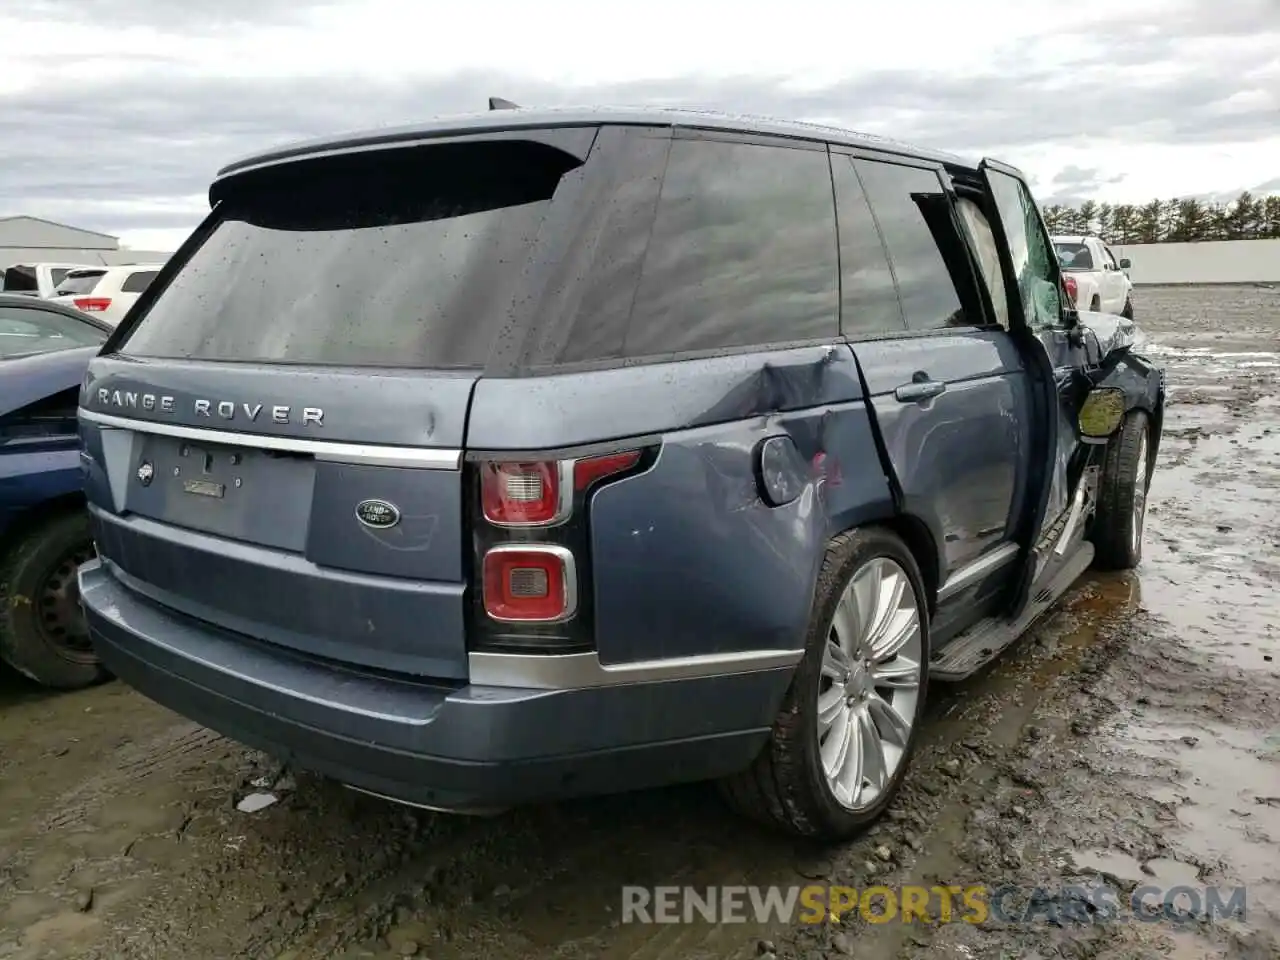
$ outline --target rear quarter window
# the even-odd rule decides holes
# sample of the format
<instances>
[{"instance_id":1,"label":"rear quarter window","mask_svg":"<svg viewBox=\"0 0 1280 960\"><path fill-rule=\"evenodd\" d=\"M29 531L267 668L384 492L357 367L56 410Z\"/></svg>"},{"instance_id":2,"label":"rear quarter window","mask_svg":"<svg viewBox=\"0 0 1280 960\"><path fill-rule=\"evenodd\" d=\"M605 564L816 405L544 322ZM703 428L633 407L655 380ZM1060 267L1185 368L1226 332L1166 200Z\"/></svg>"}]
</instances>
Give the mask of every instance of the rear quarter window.
<instances>
[{"instance_id":1,"label":"rear quarter window","mask_svg":"<svg viewBox=\"0 0 1280 960\"><path fill-rule=\"evenodd\" d=\"M126 337L120 352L145 357L326 365L447 368L483 366L518 300L527 260L560 179L578 161L562 152L538 143L501 141L373 151L355 156L297 161L231 186L208 235Z\"/></svg>"},{"instance_id":2,"label":"rear quarter window","mask_svg":"<svg viewBox=\"0 0 1280 960\"><path fill-rule=\"evenodd\" d=\"M140 293L144 292L157 275L158 271L138 271L132 273L125 278L121 285L121 292L128 293Z\"/></svg>"},{"instance_id":3,"label":"rear quarter window","mask_svg":"<svg viewBox=\"0 0 1280 960\"><path fill-rule=\"evenodd\" d=\"M811 340L838 336L839 290L835 209L826 151L711 140L675 139L672 144L627 332L623 353L631 358Z\"/></svg>"}]
</instances>

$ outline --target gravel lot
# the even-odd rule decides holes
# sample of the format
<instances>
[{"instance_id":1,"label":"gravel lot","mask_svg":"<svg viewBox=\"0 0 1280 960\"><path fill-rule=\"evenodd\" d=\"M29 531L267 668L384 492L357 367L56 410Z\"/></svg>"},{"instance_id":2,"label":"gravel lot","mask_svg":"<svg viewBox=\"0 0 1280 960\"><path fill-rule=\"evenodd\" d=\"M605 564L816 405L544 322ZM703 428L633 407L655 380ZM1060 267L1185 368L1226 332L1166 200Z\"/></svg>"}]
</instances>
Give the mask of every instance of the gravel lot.
<instances>
[{"instance_id":1,"label":"gravel lot","mask_svg":"<svg viewBox=\"0 0 1280 960\"><path fill-rule=\"evenodd\" d=\"M1280 287L1138 288L1136 314L1168 366L1172 403L1152 493L1145 561L1135 575L1085 577L1060 608L991 670L956 688L936 688L927 738L891 818L871 835L838 849L812 850L760 832L727 814L712 791L699 786L522 810L490 820L415 813L276 769L268 760L156 706L118 683L67 696L45 693L0 673L0 957L204 960L375 957L487 958L826 957L1095 957L1280 957L1280 512ZM1142 884L1247 887L1246 916L1216 923L1194 915L1144 923L1083 913L1077 920L990 923L789 925L619 924L623 884L814 883L1013 884L1042 907L1078 903L1072 887L1103 883L1126 892ZM239 812L237 801L266 785L280 801L256 813Z\"/></svg>"}]
</instances>

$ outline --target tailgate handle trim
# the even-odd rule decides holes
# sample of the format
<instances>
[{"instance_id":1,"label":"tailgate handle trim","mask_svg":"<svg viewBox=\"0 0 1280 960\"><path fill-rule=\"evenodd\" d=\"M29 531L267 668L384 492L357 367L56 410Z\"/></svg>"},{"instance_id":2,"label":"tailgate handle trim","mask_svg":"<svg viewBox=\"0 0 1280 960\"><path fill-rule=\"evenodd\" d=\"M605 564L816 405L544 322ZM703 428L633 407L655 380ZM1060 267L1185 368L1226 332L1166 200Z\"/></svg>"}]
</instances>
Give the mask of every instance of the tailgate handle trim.
<instances>
[{"instance_id":1,"label":"tailgate handle trim","mask_svg":"<svg viewBox=\"0 0 1280 960\"><path fill-rule=\"evenodd\" d=\"M80 419L103 427L216 444L311 455L317 460L337 462L443 470L457 470L461 462L461 451L453 449L389 446L232 432L114 416L80 408L78 414Z\"/></svg>"}]
</instances>

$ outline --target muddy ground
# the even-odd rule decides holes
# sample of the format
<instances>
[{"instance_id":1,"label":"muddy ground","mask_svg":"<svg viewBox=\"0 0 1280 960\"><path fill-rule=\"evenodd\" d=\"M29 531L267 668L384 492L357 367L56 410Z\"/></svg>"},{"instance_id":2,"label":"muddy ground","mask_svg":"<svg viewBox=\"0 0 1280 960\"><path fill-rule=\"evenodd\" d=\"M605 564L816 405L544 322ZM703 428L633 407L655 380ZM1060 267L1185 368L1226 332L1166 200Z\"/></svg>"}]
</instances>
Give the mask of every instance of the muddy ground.
<instances>
[{"instance_id":1,"label":"muddy ground","mask_svg":"<svg viewBox=\"0 0 1280 960\"><path fill-rule=\"evenodd\" d=\"M66 696L37 691L11 674L0 675L0 957L206 960L418 956L447 960L505 958L962 957L1279 957L1280 945L1280 512L1280 288L1141 289L1137 313L1168 366L1172 403L1152 492L1145 561L1134 575L1085 577L1065 602L991 670L956 688L934 687L927 738L892 816L871 835L838 849L816 850L765 834L727 814L712 790L699 786L529 809L482 821L413 812L280 771L264 758L154 705L117 683ZM1005 913L987 923L708 924L650 926L619 923L622 884L816 883L865 885L871 882L1013 886ZM1143 887L1247 888L1244 917L1214 920L1195 913L1194 897L1157 923L1090 912L1079 888L1127 893ZM280 799L257 813L240 812L236 802L265 787Z\"/></svg>"}]
</instances>

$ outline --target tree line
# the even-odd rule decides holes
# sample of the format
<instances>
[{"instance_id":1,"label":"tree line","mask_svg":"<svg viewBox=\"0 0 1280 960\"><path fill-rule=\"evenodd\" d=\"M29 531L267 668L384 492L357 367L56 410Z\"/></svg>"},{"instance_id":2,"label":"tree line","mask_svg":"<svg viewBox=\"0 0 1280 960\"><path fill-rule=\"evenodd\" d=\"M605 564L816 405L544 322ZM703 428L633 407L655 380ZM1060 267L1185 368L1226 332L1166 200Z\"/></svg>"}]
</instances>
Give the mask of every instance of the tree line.
<instances>
[{"instance_id":1,"label":"tree line","mask_svg":"<svg viewBox=\"0 0 1280 960\"><path fill-rule=\"evenodd\" d=\"M1195 199L1154 200L1144 205L1110 204L1085 201L1080 206L1048 205L1042 211L1050 232L1056 235L1096 234L1112 245L1280 238L1280 194L1257 198L1247 191L1230 203L1213 203Z\"/></svg>"}]
</instances>

